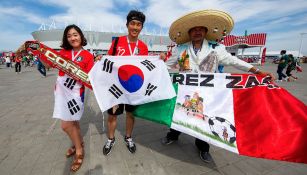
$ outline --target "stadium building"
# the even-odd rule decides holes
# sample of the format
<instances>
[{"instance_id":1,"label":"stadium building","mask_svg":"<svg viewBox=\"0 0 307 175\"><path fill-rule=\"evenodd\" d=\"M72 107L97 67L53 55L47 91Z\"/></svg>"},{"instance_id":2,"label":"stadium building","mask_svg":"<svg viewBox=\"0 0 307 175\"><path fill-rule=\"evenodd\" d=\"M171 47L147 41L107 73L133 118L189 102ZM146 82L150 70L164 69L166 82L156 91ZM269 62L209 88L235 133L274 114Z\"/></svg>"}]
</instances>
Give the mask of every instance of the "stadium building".
<instances>
[{"instance_id":1,"label":"stadium building","mask_svg":"<svg viewBox=\"0 0 307 175\"><path fill-rule=\"evenodd\" d=\"M102 32L92 31L83 31L83 32L88 43L84 48L95 54L106 54L109 49L111 45L111 42L113 38L118 36L127 35L127 33ZM48 46L56 50L61 49L60 47L64 29L53 29L51 30L40 30L32 32L32 35L34 39L39 41ZM163 51L164 52L168 51L167 50L167 46L171 44L171 40L168 36L158 35L150 35L142 34L139 36L139 40L140 39L147 44L148 48L150 54L156 54Z\"/></svg>"}]
</instances>

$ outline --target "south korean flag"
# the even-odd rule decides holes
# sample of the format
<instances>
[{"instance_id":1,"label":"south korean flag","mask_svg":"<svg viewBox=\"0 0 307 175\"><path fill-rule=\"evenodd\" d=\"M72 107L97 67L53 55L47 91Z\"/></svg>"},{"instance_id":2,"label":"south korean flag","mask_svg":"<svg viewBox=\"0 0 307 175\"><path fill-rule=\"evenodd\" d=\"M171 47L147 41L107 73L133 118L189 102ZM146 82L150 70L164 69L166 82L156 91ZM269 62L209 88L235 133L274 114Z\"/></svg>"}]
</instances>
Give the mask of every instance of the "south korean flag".
<instances>
[{"instance_id":1,"label":"south korean flag","mask_svg":"<svg viewBox=\"0 0 307 175\"><path fill-rule=\"evenodd\" d=\"M89 77L95 95L102 112L118 104L126 104L137 105L155 101L173 98L176 95L172 85L170 77L165 64L158 56L105 56L98 62L94 66L90 72Z\"/></svg>"},{"instance_id":2,"label":"south korean flag","mask_svg":"<svg viewBox=\"0 0 307 175\"><path fill-rule=\"evenodd\" d=\"M58 118L65 121L76 121L80 120L84 110L84 89L82 90L80 89L85 87L79 82L73 79L69 76L65 74L64 76L59 76L57 79L54 93L55 97L55 103L54 107L53 118Z\"/></svg>"}]
</instances>

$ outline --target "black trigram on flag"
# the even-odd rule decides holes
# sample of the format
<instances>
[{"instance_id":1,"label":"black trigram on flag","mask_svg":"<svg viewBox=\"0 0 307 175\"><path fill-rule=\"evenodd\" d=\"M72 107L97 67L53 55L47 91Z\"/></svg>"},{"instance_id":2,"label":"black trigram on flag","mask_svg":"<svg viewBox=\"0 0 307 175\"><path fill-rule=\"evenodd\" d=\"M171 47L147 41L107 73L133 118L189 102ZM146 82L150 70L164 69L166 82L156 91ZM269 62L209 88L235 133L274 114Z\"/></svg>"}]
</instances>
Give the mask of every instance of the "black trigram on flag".
<instances>
[{"instance_id":1,"label":"black trigram on flag","mask_svg":"<svg viewBox=\"0 0 307 175\"><path fill-rule=\"evenodd\" d=\"M155 67L154 63L153 65L149 60L145 60L140 63L142 64L150 71L154 69Z\"/></svg>"},{"instance_id":2,"label":"black trigram on flag","mask_svg":"<svg viewBox=\"0 0 307 175\"><path fill-rule=\"evenodd\" d=\"M115 63L107 59L105 59L103 65L102 71L109 72L107 73L112 73L113 65Z\"/></svg>"},{"instance_id":3,"label":"black trigram on flag","mask_svg":"<svg viewBox=\"0 0 307 175\"><path fill-rule=\"evenodd\" d=\"M71 78L67 78L64 84L64 86L65 86L70 89L72 90L74 87L76 83L76 80L75 80Z\"/></svg>"},{"instance_id":4,"label":"black trigram on flag","mask_svg":"<svg viewBox=\"0 0 307 175\"><path fill-rule=\"evenodd\" d=\"M72 115L76 114L79 110L80 112L80 108L75 100L76 99L73 99L71 100L67 103L68 105L69 110Z\"/></svg>"},{"instance_id":5,"label":"black trigram on flag","mask_svg":"<svg viewBox=\"0 0 307 175\"><path fill-rule=\"evenodd\" d=\"M149 83L146 90L145 97L146 95L150 96L153 91L158 87L156 86L155 86L150 83Z\"/></svg>"},{"instance_id":6,"label":"black trigram on flag","mask_svg":"<svg viewBox=\"0 0 307 175\"><path fill-rule=\"evenodd\" d=\"M109 89L109 93L110 92L118 99L123 93L114 83Z\"/></svg>"}]
</instances>

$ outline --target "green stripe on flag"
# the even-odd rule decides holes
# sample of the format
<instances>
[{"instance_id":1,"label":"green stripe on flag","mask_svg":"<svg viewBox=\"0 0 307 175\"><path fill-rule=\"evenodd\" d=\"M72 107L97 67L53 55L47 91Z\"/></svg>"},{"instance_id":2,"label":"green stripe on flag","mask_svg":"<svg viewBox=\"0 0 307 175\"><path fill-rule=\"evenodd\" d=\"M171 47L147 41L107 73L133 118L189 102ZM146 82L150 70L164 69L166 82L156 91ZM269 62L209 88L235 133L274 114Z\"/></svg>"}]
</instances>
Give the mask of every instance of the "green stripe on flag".
<instances>
[{"instance_id":1,"label":"green stripe on flag","mask_svg":"<svg viewBox=\"0 0 307 175\"><path fill-rule=\"evenodd\" d=\"M173 98L149 103L147 103L142 105L138 105L133 113L134 116L140 118L141 118L152 121L158 123L166 125L170 127L172 120L173 115L176 101L176 97ZM177 84L173 84L173 86L177 95L178 90L178 86Z\"/></svg>"}]
</instances>

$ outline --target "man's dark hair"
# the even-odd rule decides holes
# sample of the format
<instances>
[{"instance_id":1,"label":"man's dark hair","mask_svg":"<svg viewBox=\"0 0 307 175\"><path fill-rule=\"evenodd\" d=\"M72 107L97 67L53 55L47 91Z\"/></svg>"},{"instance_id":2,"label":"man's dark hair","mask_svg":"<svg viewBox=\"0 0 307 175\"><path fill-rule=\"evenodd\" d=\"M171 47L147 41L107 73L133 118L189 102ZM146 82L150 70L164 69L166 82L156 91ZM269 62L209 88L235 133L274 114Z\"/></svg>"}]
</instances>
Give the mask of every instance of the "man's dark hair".
<instances>
[{"instance_id":1,"label":"man's dark hair","mask_svg":"<svg viewBox=\"0 0 307 175\"><path fill-rule=\"evenodd\" d=\"M286 50L281 50L280 54L281 53L282 54L286 54Z\"/></svg>"},{"instance_id":2,"label":"man's dark hair","mask_svg":"<svg viewBox=\"0 0 307 175\"><path fill-rule=\"evenodd\" d=\"M85 37L84 36L83 32L81 30L77 25L73 24L71 25L69 25L65 28L62 40L62 43L60 47L64 48L66 50L70 50L74 48L69 44L67 37L68 33L68 31L73 28L79 33L79 34L81 38L81 44L82 46L86 46L87 45L87 41Z\"/></svg>"},{"instance_id":3,"label":"man's dark hair","mask_svg":"<svg viewBox=\"0 0 307 175\"><path fill-rule=\"evenodd\" d=\"M126 25L128 26L128 23L133 20L137 20L141 22L143 27L146 18L144 14L141 12L136 10L132 10L128 13L127 17L127 21Z\"/></svg>"}]
</instances>

